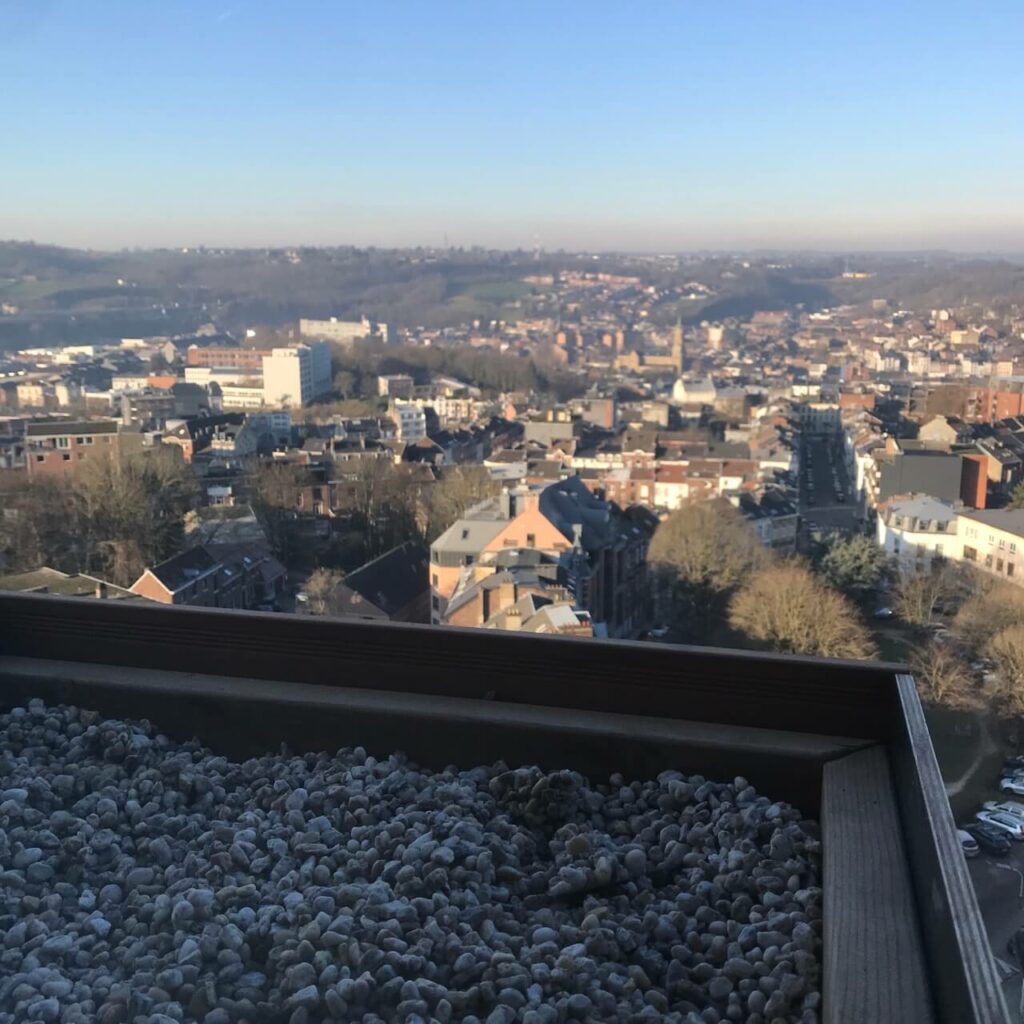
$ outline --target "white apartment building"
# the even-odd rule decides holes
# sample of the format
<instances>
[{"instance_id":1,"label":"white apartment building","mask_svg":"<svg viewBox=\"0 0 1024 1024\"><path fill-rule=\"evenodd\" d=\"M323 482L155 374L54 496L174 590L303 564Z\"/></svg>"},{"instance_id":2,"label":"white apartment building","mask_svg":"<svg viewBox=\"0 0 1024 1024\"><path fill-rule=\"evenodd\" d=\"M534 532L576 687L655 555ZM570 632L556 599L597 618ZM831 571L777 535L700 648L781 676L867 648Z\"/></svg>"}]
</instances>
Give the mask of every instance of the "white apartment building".
<instances>
[{"instance_id":1,"label":"white apartment building","mask_svg":"<svg viewBox=\"0 0 1024 1024\"><path fill-rule=\"evenodd\" d=\"M1018 584L1024 583L1024 509L975 510L966 508L960 512L957 523L958 542L961 547L963 560L986 572Z\"/></svg>"},{"instance_id":2,"label":"white apartment building","mask_svg":"<svg viewBox=\"0 0 1024 1024\"><path fill-rule=\"evenodd\" d=\"M415 383L411 376L403 374L391 374L387 375L377 375L378 397L405 399L411 399L414 393Z\"/></svg>"},{"instance_id":3,"label":"white apartment building","mask_svg":"<svg viewBox=\"0 0 1024 1024\"><path fill-rule=\"evenodd\" d=\"M827 402L812 402L800 402L794 405L794 414L803 432L810 434L829 434L839 432L841 425L840 409L838 404Z\"/></svg>"},{"instance_id":4,"label":"white apartment building","mask_svg":"<svg viewBox=\"0 0 1024 1024\"><path fill-rule=\"evenodd\" d=\"M398 428L398 439L407 443L415 442L426 437L426 418L424 410L420 404L396 400L391 404L390 413Z\"/></svg>"},{"instance_id":5,"label":"white apartment building","mask_svg":"<svg viewBox=\"0 0 1024 1024\"><path fill-rule=\"evenodd\" d=\"M322 341L285 348L274 348L269 355L263 356L263 394L265 404L272 407L297 407L307 404L331 389L331 369L329 345Z\"/></svg>"},{"instance_id":6,"label":"white apartment building","mask_svg":"<svg viewBox=\"0 0 1024 1024\"><path fill-rule=\"evenodd\" d=\"M226 410L233 410L252 411L261 409L264 404L264 389L262 384L231 384L223 383L219 385L221 396L221 409Z\"/></svg>"},{"instance_id":7,"label":"white apartment building","mask_svg":"<svg viewBox=\"0 0 1024 1024\"><path fill-rule=\"evenodd\" d=\"M111 380L111 390L115 392L138 391L144 390L148 385L148 375L114 375Z\"/></svg>"},{"instance_id":8,"label":"white apartment building","mask_svg":"<svg viewBox=\"0 0 1024 1024\"><path fill-rule=\"evenodd\" d=\"M299 322L299 334L304 338L333 341L345 345L350 345L356 340L374 335L380 337L384 343L388 343L388 324L376 323L364 316L359 321L347 321L332 317L324 319L301 318Z\"/></svg>"},{"instance_id":9,"label":"white apartment building","mask_svg":"<svg viewBox=\"0 0 1024 1024\"><path fill-rule=\"evenodd\" d=\"M879 510L877 522L877 542L897 563L902 573L929 572L937 559L960 560L961 554L958 532L958 512L952 506L929 496L919 496L892 503Z\"/></svg>"},{"instance_id":10,"label":"white apartment building","mask_svg":"<svg viewBox=\"0 0 1024 1024\"><path fill-rule=\"evenodd\" d=\"M260 381L261 371L243 367L225 367L185 366L184 371L184 382L206 387L215 382L221 387L248 384Z\"/></svg>"}]
</instances>

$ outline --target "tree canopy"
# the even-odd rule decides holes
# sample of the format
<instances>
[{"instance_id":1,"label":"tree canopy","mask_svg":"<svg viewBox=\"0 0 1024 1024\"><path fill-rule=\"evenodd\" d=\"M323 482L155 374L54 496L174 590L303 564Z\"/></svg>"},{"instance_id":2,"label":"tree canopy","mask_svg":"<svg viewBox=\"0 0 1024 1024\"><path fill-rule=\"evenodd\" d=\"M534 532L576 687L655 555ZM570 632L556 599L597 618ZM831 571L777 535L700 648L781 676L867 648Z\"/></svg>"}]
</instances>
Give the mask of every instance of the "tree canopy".
<instances>
[{"instance_id":1,"label":"tree canopy","mask_svg":"<svg viewBox=\"0 0 1024 1024\"><path fill-rule=\"evenodd\" d=\"M819 571L826 581L842 593L859 599L878 587L890 574L889 559L884 549L870 535L856 534L848 537L833 534L819 563Z\"/></svg>"},{"instance_id":2,"label":"tree canopy","mask_svg":"<svg viewBox=\"0 0 1024 1024\"><path fill-rule=\"evenodd\" d=\"M0 544L14 569L33 569L46 565L68 572L83 572L101 577L121 586L129 586L146 567L167 559L179 549L184 535L184 515L195 503L195 480L176 452L162 449L121 458L96 458L82 464L67 481L41 480L32 482L5 496L5 504L13 514L0 520Z\"/></svg>"},{"instance_id":3,"label":"tree canopy","mask_svg":"<svg viewBox=\"0 0 1024 1024\"><path fill-rule=\"evenodd\" d=\"M781 653L860 659L874 657L877 652L855 606L850 601L815 577L807 568L795 561L768 567L755 573L731 600L729 616L731 625L751 639Z\"/></svg>"},{"instance_id":4,"label":"tree canopy","mask_svg":"<svg viewBox=\"0 0 1024 1024\"><path fill-rule=\"evenodd\" d=\"M651 541L648 558L658 592L659 603L667 616L697 637L705 634L708 627L723 615L730 594L754 571L768 564L769 555L750 526L736 509L725 500L685 505L660 524Z\"/></svg>"},{"instance_id":5,"label":"tree canopy","mask_svg":"<svg viewBox=\"0 0 1024 1024\"><path fill-rule=\"evenodd\" d=\"M984 652L996 663L995 679L988 688L989 696L1004 713L1014 715L1024 714L1024 623L1016 623L1003 628L988 641Z\"/></svg>"},{"instance_id":6,"label":"tree canopy","mask_svg":"<svg viewBox=\"0 0 1024 1024\"><path fill-rule=\"evenodd\" d=\"M910 662L919 694L924 703L956 710L971 710L981 705L981 695L969 668L962 658L947 644L933 640L924 646L916 649L911 656Z\"/></svg>"}]
</instances>

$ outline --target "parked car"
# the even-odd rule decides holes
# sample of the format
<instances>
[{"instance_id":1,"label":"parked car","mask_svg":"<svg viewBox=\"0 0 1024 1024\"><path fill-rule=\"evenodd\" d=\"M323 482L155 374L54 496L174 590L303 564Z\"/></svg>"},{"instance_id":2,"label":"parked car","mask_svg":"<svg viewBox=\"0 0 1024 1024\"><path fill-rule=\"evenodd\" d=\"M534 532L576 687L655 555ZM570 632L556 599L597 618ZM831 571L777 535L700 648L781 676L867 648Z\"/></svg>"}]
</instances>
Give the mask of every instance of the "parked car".
<instances>
[{"instance_id":1,"label":"parked car","mask_svg":"<svg viewBox=\"0 0 1024 1024\"><path fill-rule=\"evenodd\" d=\"M1018 841L1024 841L1024 822L1014 816L997 811L981 810L975 816L977 820L995 827L1004 832L1008 837Z\"/></svg>"},{"instance_id":2,"label":"parked car","mask_svg":"<svg viewBox=\"0 0 1024 1024\"><path fill-rule=\"evenodd\" d=\"M1005 776L1000 780L999 787L1002 792L1020 796L1024 796L1024 776L1014 775L1009 776Z\"/></svg>"},{"instance_id":3,"label":"parked car","mask_svg":"<svg viewBox=\"0 0 1024 1024\"><path fill-rule=\"evenodd\" d=\"M970 833L963 829L958 829L957 834L963 853L966 858L971 858L977 856L980 850L977 840Z\"/></svg>"},{"instance_id":4,"label":"parked car","mask_svg":"<svg viewBox=\"0 0 1024 1024\"><path fill-rule=\"evenodd\" d=\"M1024 928L1019 928L1010 937L1007 943L1007 953L1019 964L1024 965Z\"/></svg>"},{"instance_id":5,"label":"parked car","mask_svg":"<svg viewBox=\"0 0 1024 1024\"><path fill-rule=\"evenodd\" d=\"M1024 771L1024 756L1012 756L1005 759L1004 764L1004 774L1011 774L1017 770Z\"/></svg>"},{"instance_id":6,"label":"parked car","mask_svg":"<svg viewBox=\"0 0 1024 1024\"><path fill-rule=\"evenodd\" d=\"M964 831L974 837L982 851L994 855L1000 856L1008 853L1011 847L1011 841L1006 835L994 827L980 822L976 822L965 827Z\"/></svg>"},{"instance_id":7,"label":"parked car","mask_svg":"<svg viewBox=\"0 0 1024 1024\"><path fill-rule=\"evenodd\" d=\"M1006 801L986 801L983 805L984 810L995 811L1011 815L1024 821L1024 803L1008 800Z\"/></svg>"},{"instance_id":8,"label":"parked car","mask_svg":"<svg viewBox=\"0 0 1024 1024\"><path fill-rule=\"evenodd\" d=\"M877 619L889 619L893 617L895 613L891 607L885 606L876 609L873 617Z\"/></svg>"}]
</instances>

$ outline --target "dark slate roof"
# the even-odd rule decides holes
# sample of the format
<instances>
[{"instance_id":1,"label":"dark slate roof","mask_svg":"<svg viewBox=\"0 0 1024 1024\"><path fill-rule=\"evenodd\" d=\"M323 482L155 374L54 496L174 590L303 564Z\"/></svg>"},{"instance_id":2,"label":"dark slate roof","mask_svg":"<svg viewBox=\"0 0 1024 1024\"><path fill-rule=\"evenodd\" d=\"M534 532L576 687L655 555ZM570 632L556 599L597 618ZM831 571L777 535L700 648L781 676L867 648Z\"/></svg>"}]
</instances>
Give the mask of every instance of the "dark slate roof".
<instances>
[{"instance_id":1,"label":"dark slate roof","mask_svg":"<svg viewBox=\"0 0 1024 1024\"><path fill-rule=\"evenodd\" d=\"M160 564L150 568L150 572L171 592L175 592L195 580L198 576L216 568L220 563L204 547L195 547L180 553Z\"/></svg>"},{"instance_id":2,"label":"dark slate roof","mask_svg":"<svg viewBox=\"0 0 1024 1024\"><path fill-rule=\"evenodd\" d=\"M118 420L98 420L96 421L52 421L41 423L29 423L26 429L27 436L48 436L78 434L87 435L111 433L117 433L118 427Z\"/></svg>"},{"instance_id":3,"label":"dark slate roof","mask_svg":"<svg viewBox=\"0 0 1024 1024\"><path fill-rule=\"evenodd\" d=\"M350 573L344 578L344 585L390 616L400 611L429 588L429 551L424 545L409 541L387 552Z\"/></svg>"}]
</instances>

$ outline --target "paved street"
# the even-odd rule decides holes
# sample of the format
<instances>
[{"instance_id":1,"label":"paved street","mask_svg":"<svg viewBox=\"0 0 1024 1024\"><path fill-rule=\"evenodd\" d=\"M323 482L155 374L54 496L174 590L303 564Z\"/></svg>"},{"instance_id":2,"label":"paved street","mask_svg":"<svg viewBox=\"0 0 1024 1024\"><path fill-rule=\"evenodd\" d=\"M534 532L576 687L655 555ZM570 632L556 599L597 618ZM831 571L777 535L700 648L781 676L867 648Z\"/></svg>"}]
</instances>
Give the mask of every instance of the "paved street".
<instances>
[{"instance_id":1,"label":"paved street","mask_svg":"<svg viewBox=\"0 0 1024 1024\"><path fill-rule=\"evenodd\" d=\"M821 437L806 439L800 474L800 510L805 529L810 532L817 528L823 533L837 532L852 533L857 527L856 507L853 503L843 458L837 447L838 441L830 438ZM841 494L845 500L837 500Z\"/></svg>"}]
</instances>

